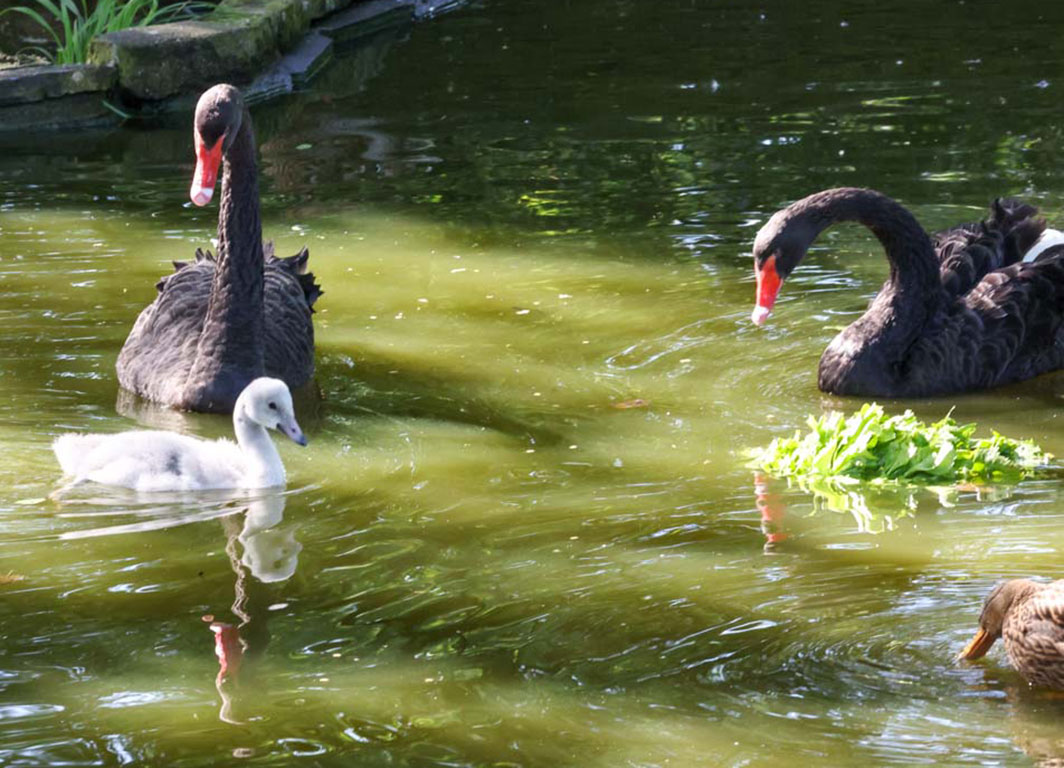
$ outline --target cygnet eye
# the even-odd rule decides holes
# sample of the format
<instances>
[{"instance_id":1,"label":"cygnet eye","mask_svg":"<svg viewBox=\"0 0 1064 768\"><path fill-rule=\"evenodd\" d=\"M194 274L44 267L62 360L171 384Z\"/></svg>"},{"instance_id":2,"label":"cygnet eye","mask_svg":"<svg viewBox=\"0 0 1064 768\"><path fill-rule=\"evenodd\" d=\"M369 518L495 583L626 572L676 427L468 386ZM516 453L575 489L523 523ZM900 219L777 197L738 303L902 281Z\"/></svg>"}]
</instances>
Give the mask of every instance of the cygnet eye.
<instances>
[{"instance_id":1,"label":"cygnet eye","mask_svg":"<svg viewBox=\"0 0 1064 768\"><path fill-rule=\"evenodd\" d=\"M269 401L268 406L271 410L277 410L277 404L274 402L270 402Z\"/></svg>"}]
</instances>

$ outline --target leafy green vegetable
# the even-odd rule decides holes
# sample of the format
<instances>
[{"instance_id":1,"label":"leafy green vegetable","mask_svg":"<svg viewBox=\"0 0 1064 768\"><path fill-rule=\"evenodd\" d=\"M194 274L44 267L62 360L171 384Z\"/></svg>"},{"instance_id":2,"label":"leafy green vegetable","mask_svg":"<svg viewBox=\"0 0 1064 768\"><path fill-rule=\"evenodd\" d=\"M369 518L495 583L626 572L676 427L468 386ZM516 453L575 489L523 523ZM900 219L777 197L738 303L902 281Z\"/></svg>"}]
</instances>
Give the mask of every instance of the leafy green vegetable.
<instances>
[{"instance_id":1,"label":"leafy green vegetable","mask_svg":"<svg viewBox=\"0 0 1064 768\"><path fill-rule=\"evenodd\" d=\"M928 426L907 410L901 415L887 416L879 404L867 404L847 419L835 411L820 418L808 417L809 432L797 431L792 438L775 438L768 446L753 453L751 465L814 495L814 512L825 508L851 514L861 531L878 532L892 528L895 519L910 515L916 510L919 486L937 494L941 504L951 506L959 490L975 490L982 496L998 496L1005 490L1001 486L1017 482L1035 472L1053 458L1030 441L1015 441L994 432L990 438L974 439L975 424L959 425L949 416Z\"/></svg>"},{"instance_id":2,"label":"leafy green vegetable","mask_svg":"<svg viewBox=\"0 0 1064 768\"><path fill-rule=\"evenodd\" d=\"M14 6L0 12L0 16L10 12L21 13L36 22L55 42L55 51L38 47L29 49L39 52L55 64L72 64L86 61L90 41L98 35L133 27L170 22L190 12L206 9L210 5L202 0L187 0L171 5L161 6L159 0L99 0L90 8L89 0L62 0L31 0L38 6Z\"/></svg>"},{"instance_id":3,"label":"leafy green vegetable","mask_svg":"<svg viewBox=\"0 0 1064 768\"><path fill-rule=\"evenodd\" d=\"M808 417L809 431L803 436L799 430L791 438L777 438L754 456L752 464L777 477L791 477L808 480L823 479L932 484L949 484L958 482L993 483L1015 483L1046 464L1051 457L1031 441L1012 440L994 432L990 438L974 439L975 424L958 425L949 415L930 425L920 422L909 409L900 415L887 416L878 404L870 403L846 419L836 411L820 418Z\"/></svg>"}]
</instances>

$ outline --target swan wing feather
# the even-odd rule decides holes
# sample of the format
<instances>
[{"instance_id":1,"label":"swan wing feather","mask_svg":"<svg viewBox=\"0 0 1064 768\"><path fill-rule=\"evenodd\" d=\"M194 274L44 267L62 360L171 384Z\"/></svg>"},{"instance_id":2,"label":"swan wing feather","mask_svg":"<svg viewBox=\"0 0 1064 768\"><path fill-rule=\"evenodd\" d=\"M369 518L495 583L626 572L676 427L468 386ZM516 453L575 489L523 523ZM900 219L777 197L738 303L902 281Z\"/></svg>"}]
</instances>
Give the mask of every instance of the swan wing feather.
<instances>
[{"instance_id":1,"label":"swan wing feather","mask_svg":"<svg viewBox=\"0 0 1064 768\"><path fill-rule=\"evenodd\" d=\"M181 403L183 390L194 362L210 298L217 260L210 251L197 250L193 262L175 262L175 272L159 280L157 298L141 312L120 353L117 364L118 380L124 388L153 401L168 403ZM312 305L321 293L312 273L306 272L308 252L304 249L289 259L274 258L272 243L263 246L266 254L264 291L265 337L264 361L266 375L282 379L293 389L304 384L314 375Z\"/></svg>"},{"instance_id":2,"label":"swan wing feather","mask_svg":"<svg viewBox=\"0 0 1064 768\"><path fill-rule=\"evenodd\" d=\"M1064 583L1057 581L1046 585L1006 617L1004 627L1005 644L1009 659L1027 680L1033 683L1064 690Z\"/></svg>"},{"instance_id":3,"label":"swan wing feather","mask_svg":"<svg viewBox=\"0 0 1064 768\"><path fill-rule=\"evenodd\" d=\"M160 431L130 431L109 435L65 435L58 437L53 446L65 474L72 475L76 483L85 480L142 491L175 491L240 487L246 472L245 460L239 448L229 440L207 441L176 433Z\"/></svg>"},{"instance_id":4,"label":"swan wing feather","mask_svg":"<svg viewBox=\"0 0 1064 768\"><path fill-rule=\"evenodd\" d=\"M972 290L987 275L994 271L1019 262L1040 238L1046 227L1044 219L1038 218L1038 209L1011 198L994 200L988 217L985 221L962 224L932 235L932 241L940 266L940 280L949 297L962 296Z\"/></svg>"},{"instance_id":5,"label":"swan wing feather","mask_svg":"<svg viewBox=\"0 0 1064 768\"><path fill-rule=\"evenodd\" d=\"M953 391L986 388L1021 381L1064 367L1064 252L1063 248L1057 258L1041 258L1035 263L1016 263L988 274L966 295L956 300L933 321L896 364L898 380L904 382L905 393L920 396Z\"/></svg>"}]
</instances>

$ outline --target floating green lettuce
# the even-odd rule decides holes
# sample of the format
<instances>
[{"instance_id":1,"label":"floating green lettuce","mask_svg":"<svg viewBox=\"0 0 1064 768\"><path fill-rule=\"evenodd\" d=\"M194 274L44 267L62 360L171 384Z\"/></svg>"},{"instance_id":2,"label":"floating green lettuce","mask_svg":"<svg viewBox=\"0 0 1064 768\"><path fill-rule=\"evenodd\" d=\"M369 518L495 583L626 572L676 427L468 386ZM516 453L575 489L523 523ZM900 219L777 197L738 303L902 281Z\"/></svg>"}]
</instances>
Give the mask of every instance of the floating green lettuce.
<instances>
[{"instance_id":1,"label":"floating green lettuce","mask_svg":"<svg viewBox=\"0 0 1064 768\"><path fill-rule=\"evenodd\" d=\"M915 513L919 493L934 492L942 505L951 506L960 490L974 490L983 498L999 498L1008 493L1007 487L1042 468L1052 457L1030 441L1014 441L995 432L990 438L973 439L975 424L959 425L949 416L928 426L908 411L898 416L886 416L879 405L872 403L846 419L839 412L808 420L809 432L788 438L778 438L765 448L753 452L752 466L813 494L813 513L826 509L852 515L859 531L876 533L893 528L895 520Z\"/></svg>"},{"instance_id":2,"label":"floating green lettuce","mask_svg":"<svg viewBox=\"0 0 1064 768\"><path fill-rule=\"evenodd\" d=\"M808 417L809 431L804 435L797 431L791 438L776 438L763 450L756 452L752 464L774 476L810 480L831 478L842 480L931 484L943 485L964 482L999 484L1018 482L1052 458L1031 441L1012 440L994 432L990 438L973 439L975 424L958 425L949 415L928 426L907 410L901 415L887 416L879 404L871 403L847 418L836 411L820 418Z\"/></svg>"}]
</instances>

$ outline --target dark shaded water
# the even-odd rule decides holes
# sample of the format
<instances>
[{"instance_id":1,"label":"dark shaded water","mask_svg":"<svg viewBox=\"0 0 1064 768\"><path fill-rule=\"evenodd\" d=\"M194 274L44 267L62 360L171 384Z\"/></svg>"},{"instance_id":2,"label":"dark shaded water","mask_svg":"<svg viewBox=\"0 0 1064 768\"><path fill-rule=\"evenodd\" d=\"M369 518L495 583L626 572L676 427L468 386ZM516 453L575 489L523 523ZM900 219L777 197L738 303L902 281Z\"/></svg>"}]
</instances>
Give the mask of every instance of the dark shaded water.
<instances>
[{"instance_id":1,"label":"dark shaded water","mask_svg":"<svg viewBox=\"0 0 1064 768\"><path fill-rule=\"evenodd\" d=\"M749 251L756 228L778 207L822 186L871 185L905 201L931 229L978 217L995 195L1021 195L1064 224L1064 185L1059 179L1062 48L1052 42L1064 8L1039 7L1036 18L989 3L511 2L476 3L412 29L391 30L344 50L307 92L257 108L265 230L287 252L306 244L325 291L317 316L320 401L297 404L311 447L281 446L291 479L286 494L145 497L96 487L58 504L44 500L59 479L48 443L63 430L122 430L142 422L222 436L225 419L154 412L117 398L113 361L136 314L153 296L155 279L211 236L217 211L185 204L192 167L190 116L108 132L0 139L0 571L25 577L0 587L0 762L11 765L222 764L559 765L970 764L1024 765L1064 755L1060 704L1026 688L996 652L985 665L957 666L951 660L973 629L982 597L1000 576L1064 577L1060 481L1030 481L1008 493L924 493L883 504L855 498L849 514L816 509L806 493L772 486L759 497L741 450L803 425L806 413L859 406L815 391L816 360L832 335L862 311L886 272L872 238L855 227L832 231L790 281L767 329L749 326L753 289ZM937 418L947 411L1064 454L1059 375L1004 390L944 400L887 404ZM246 648L236 680L216 686L215 642L204 616L238 625Z\"/></svg>"}]
</instances>

